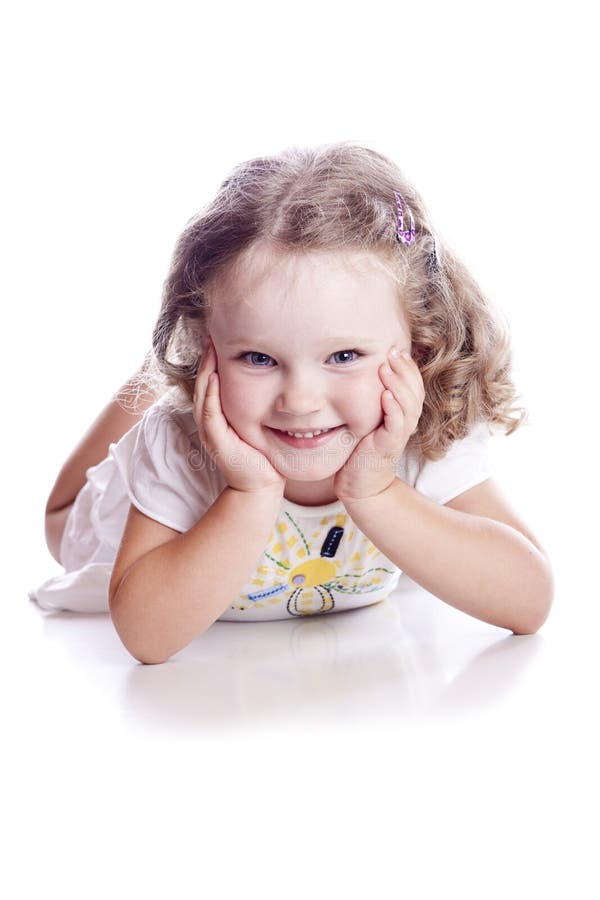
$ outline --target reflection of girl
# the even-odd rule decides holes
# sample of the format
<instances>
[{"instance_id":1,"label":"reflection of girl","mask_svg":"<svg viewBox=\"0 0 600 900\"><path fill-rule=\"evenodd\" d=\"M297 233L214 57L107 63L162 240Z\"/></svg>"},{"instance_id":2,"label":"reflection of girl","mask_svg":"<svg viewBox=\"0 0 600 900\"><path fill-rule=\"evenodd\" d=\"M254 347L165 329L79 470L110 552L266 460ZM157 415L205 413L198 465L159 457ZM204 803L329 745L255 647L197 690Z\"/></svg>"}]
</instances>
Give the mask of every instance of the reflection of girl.
<instances>
[{"instance_id":1,"label":"reflection of girl","mask_svg":"<svg viewBox=\"0 0 600 900\"><path fill-rule=\"evenodd\" d=\"M376 602L394 590L401 570L444 601L476 617L520 633L533 632L545 621L552 598L552 574L543 549L491 480L485 452L493 425L510 433L522 422L510 376L507 335L469 274L434 233L422 201L393 163L376 153L351 143L251 160L235 169L211 204L185 228L176 248L153 338L154 357L139 379L148 385L158 370L169 390L151 405L138 402L136 425L113 401L63 468L47 504L47 543L67 571L35 591L39 604L50 608L110 609L116 629L131 654L145 662L161 662L182 648L218 619L253 620L331 612Z\"/></svg>"}]
</instances>

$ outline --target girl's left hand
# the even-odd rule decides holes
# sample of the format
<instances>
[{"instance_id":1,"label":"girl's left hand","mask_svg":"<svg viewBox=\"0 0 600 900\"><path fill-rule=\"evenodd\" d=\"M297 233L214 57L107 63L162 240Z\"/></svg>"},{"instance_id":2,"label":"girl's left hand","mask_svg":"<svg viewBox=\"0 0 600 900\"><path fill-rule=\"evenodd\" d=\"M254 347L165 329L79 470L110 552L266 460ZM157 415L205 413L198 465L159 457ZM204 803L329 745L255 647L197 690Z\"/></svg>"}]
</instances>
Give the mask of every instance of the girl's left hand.
<instances>
[{"instance_id":1,"label":"girl's left hand","mask_svg":"<svg viewBox=\"0 0 600 900\"><path fill-rule=\"evenodd\" d=\"M421 415L425 394L423 381L418 367L407 351L395 356L393 347L388 356L389 364L382 364L379 369L379 376L385 389L380 397L384 421L360 441L344 465L335 475L334 490L341 501L363 499L381 493L391 485L396 475L396 467L410 437L416 430Z\"/></svg>"}]
</instances>

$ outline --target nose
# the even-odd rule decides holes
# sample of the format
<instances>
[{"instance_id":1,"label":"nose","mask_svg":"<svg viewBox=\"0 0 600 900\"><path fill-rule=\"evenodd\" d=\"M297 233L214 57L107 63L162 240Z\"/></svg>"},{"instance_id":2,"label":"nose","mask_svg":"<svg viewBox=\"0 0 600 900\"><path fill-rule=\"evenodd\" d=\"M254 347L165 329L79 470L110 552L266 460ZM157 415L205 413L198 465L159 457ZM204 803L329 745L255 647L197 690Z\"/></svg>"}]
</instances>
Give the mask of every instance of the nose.
<instances>
[{"instance_id":1,"label":"nose","mask_svg":"<svg viewBox=\"0 0 600 900\"><path fill-rule=\"evenodd\" d=\"M297 416L304 416L319 411L323 405L323 388L320 378L314 373L296 371L285 375L276 400L275 407L277 412Z\"/></svg>"}]
</instances>

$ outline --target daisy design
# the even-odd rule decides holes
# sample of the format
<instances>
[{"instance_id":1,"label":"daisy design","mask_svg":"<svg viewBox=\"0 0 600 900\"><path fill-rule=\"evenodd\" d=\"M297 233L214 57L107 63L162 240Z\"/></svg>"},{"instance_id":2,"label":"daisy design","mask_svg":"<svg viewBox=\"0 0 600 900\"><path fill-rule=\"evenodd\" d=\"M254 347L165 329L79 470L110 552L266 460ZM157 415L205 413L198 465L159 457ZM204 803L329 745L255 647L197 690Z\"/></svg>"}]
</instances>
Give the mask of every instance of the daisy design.
<instances>
[{"instance_id":1,"label":"daisy design","mask_svg":"<svg viewBox=\"0 0 600 900\"><path fill-rule=\"evenodd\" d=\"M336 606L336 595L357 595L381 590L385 576L393 576L396 572L389 567L373 565L380 552L364 535L356 529L346 515L325 516L320 522L321 528L308 537L289 512L284 511L264 553L264 559L250 585L263 590L252 590L247 593L238 609L286 602L288 615L303 616L332 612ZM344 564L336 556L342 555Z\"/></svg>"}]
</instances>

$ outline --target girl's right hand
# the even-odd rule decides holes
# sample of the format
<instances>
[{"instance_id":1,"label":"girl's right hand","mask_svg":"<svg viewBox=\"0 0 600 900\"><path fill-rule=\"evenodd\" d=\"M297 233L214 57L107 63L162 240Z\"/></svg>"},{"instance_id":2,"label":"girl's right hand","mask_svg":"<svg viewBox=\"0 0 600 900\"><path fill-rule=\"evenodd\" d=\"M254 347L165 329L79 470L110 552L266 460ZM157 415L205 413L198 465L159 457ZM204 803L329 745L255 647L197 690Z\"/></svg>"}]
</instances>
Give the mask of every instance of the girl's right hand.
<instances>
[{"instance_id":1,"label":"girl's right hand","mask_svg":"<svg viewBox=\"0 0 600 900\"><path fill-rule=\"evenodd\" d=\"M275 469L264 455L241 439L226 419L221 406L216 353L210 337L206 345L196 379L193 402L193 415L201 440L231 488L246 492L252 492L268 489L281 490L282 496L285 485L285 478Z\"/></svg>"}]
</instances>

